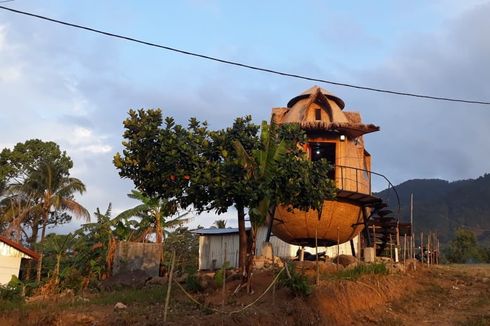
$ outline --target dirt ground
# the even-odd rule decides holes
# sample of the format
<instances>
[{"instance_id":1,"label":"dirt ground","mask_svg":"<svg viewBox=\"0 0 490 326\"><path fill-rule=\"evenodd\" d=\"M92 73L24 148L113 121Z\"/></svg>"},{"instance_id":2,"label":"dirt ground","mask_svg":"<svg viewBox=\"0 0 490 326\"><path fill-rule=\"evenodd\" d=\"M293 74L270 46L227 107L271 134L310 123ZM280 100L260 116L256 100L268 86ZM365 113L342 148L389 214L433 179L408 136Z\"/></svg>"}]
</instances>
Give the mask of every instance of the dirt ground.
<instances>
[{"instance_id":1,"label":"dirt ground","mask_svg":"<svg viewBox=\"0 0 490 326\"><path fill-rule=\"evenodd\" d=\"M241 293L232 296L237 281L227 283L227 298L224 307L221 289L209 291L192 296L205 305L200 306L190 301L181 290L173 287L171 304L168 316L168 325L490 325L490 265L458 265L426 267L419 265L416 271L386 275L366 275L356 280L324 279L308 298L293 297L287 288L274 288L249 308L245 307L257 299L270 284L274 276L271 272L257 272L254 276L254 294ZM113 301L102 303L91 297L74 304L64 304L59 301L48 300L26 305L20 309L11 311L0 317L0 325L163 325L164 295L165 289L159 288L138 290L135 297L127 297L125 309L115 310ZM118 300L118 293L113 293L113 300ZM159 294L154 299L152 293Z\"/></svg>"}]
</instances>

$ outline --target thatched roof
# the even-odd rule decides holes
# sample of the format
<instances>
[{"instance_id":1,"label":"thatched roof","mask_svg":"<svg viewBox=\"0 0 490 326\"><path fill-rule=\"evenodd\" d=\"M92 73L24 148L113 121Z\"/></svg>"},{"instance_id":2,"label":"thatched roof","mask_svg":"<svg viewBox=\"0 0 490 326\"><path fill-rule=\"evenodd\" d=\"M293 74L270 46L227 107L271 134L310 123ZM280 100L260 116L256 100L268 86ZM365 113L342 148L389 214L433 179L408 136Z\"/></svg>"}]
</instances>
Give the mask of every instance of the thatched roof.
<instances>
[{"instance_id":1,"label":"thatched roof","mask_svg":"<svg viewBox=\"0 0 490 326\"><path fill-rule=\"evenodd\" d=\"M288 108L292 108L299 100L306 98L313 94L318 90L329 99L333 100L339 107L341 110L344 109L345 105L344 101L338 97L332 94L327 90L316 85L306 90L301 94L293 98L288 102L287 106Z\"/></svg>"},{"instance_id":2,"label":"thatched roof","mask_svg":"<svg viewBox=\"0 0 490 326\"><path fill-rule=\"evenodd\" d=\"M313 131L326 131L342 133L355 138L371 132L378 131L380 128L372 124L363 124L359 112L346 112L342 111L345 105L342 100L324 89L317 86L315 86L290 100L287 108L277 108L273 109L273 121L280 124L291 123L299 123L303 129Z\"/></svg>"}]
</instances>

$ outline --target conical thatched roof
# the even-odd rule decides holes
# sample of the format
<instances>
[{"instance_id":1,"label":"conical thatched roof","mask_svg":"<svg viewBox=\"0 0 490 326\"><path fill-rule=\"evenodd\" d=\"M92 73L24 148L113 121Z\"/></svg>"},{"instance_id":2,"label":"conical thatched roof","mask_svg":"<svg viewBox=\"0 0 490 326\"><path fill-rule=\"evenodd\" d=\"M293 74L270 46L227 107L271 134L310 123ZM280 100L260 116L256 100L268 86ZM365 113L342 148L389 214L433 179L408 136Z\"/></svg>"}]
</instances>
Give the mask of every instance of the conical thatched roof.
<instances>
[{"instance_id":1,"label":"conical thatched roof","mask_svg":"<svg viewBox=\"0 0 490 326\"><path fill-rule=\"evenodd\" d=\"M317 92L318 90L329 99L333 100L339 107L342 111L344 109L345 105L344 101L338 97L332 94L327 90L316 85L306 90L301 94L293 98L288 102L287 107L290 108L301 99L307 98L311 95Z\"/></svg>"},{"instance_id":2,"label":"conical thatched roof","mask_svg":"<svg viewBox=\"0 0 490 326\"><path fill-rule=\"evenodd\" d=\"M326 131L343 133L352 137L358 137L371 132L378 131L380 128L372 124L363 124L359 113L355 112L343 112L342 110L345 106L344 101L326 90L317 86L315 86L290 100L286 108L277 108L273 109L273 118L275 122L280 124L287 123L299 123L303 129L314 131Z\"/></svg>"}]
</instances>

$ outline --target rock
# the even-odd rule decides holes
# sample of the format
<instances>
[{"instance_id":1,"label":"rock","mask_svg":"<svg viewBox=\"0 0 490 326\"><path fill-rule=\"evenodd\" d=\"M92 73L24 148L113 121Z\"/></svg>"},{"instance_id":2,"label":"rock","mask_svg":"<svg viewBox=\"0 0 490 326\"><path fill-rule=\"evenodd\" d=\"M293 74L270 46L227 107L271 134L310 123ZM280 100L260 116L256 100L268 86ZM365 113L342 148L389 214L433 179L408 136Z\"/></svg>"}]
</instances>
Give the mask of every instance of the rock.
<instances>
[{"instance_id":1,"label":"rock","mask_svg":"<svg viewBox=\"0 0 490 326\"><path fill-rule=\"evenodd\" d=\"M265 260L264 257L260 256L261 257L255 257L254 260L254 264L256 269L263 269L265 264Z\"/></svg>"},{"instance_id":2,"label":"rock","mask_svg":"<svg viewBox=\"0 0 490 326\"><path fill-rule=\"evenodd\" d=\"M388 264L386 265L390 274L395 273L404 273L406 270L405 266L401 263L394 263L392 264Z\"/></svg>"},{"instance_id":3,"label":"rock","mask_svg":"<svg viewBox=\"0 0 490 326\"><path fill-rule=\"evenodd\" d=\"M337 272L337 265L331 262L321 262L320 261L319 266L320 273L333 273ZM339 270L343 269L342 265L339 265Z\"/></svg>"},{"instance_id":4,"label":"rock","mask_svg":"<svg viewBox=\"0 0 490 326\"><path fill-rule=\"evenodd\" d=\"M124 304L120 302L119 302L115 304L114 309L115 310L122 310L127 309L127 306Z\"/></svg>"},{"instance_id":5,"label":"rock","mask_svg":"<svg viewBox=\"0 0 490 326\"><path fill-rule=\"evenodd\" d=\"M265 257L267 259L272 259L272 251L273 253L272 244L269 242L264 242L262 245L261 252L261 256Z\"/></svg>"},{"instance_id":6,"label":"rock","mask_svg":"<svg viewBox=\"0 0 490 326\"><path fill-rule=\"evenodd\" d=\"M407 271L412 271L416 270L417 260L415 259L407 259L405 262L405 266Z\"/></svg>"},{"instance_id":7,"label":"rock","mask_svg":"<svg viewBox=\"0 0 490 326\"><path fill-rule=\"evenodd\" d=\"M343 254L336 257L334 257L332 261L336 264L337 262L344 267L346 267L352 264L357 264L358 260L356 257L349 255L343 255Z\"/></svg>"},{"instance_id":8,"label":"rock","mask_svg":"<svg viewBox=\"0 0 490 326\"><path fill-rule=\"evenodd\" d=\"M153 277L146 281L145 285L163 285L167 284L167 278L165 277Z\"/></svg>"}]
</instances>

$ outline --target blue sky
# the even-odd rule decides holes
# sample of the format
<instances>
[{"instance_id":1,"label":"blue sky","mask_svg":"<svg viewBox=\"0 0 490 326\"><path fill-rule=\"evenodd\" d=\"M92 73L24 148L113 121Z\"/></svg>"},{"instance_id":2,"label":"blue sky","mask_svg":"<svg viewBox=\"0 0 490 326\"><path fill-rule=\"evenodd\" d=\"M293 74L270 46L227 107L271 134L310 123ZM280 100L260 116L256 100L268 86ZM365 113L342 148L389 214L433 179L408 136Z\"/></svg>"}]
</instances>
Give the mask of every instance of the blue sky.
<instances>
[{"instance_id":1,"label":"blue sky","mask_svg":"<svg viewBox=\"0 0 490 326\"><path fill-rule=\"evenodd\" d=\"M488 42L490 3L486 1L461 1L445 0L400 2L388 1L304 1L300 2L260 1L235 2L194 0L184 1L50 1L16 0L2 5L186 50L273 69L336 81L435 95L489 100L490 46ZM0 149L33 138L57 141L75 161L74 175L87 183L87 193L79 199L91 212L112 202L116 213L135 204L125 197L133 187L130 181L120 179L112 163L112 155L121 149L122 121L130 108L159 108L182 123L192 116L208 121L213 128L226 127L235 117L251 114L257 122L269 118L271 107L284 106L289 99L313 85L309 82L265 74L210 62L41 21L0 10ZM348 110L361 111L365 121L380 125L382 131L366 137L367 149L372 153L374 169L385 174L396 184L411 178L440 178L451 180L476 177L490 170L488 161L490 150L490 108L486 107L428 101L379 94L320 84L345 100ZM194 224L210 225L216 217L196 217ZM235 216L224 216L233 226Z\"/></svg>"}]
</instances>

